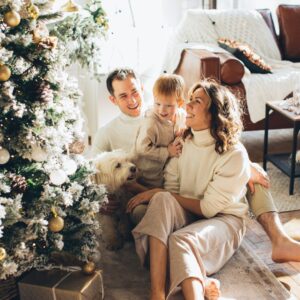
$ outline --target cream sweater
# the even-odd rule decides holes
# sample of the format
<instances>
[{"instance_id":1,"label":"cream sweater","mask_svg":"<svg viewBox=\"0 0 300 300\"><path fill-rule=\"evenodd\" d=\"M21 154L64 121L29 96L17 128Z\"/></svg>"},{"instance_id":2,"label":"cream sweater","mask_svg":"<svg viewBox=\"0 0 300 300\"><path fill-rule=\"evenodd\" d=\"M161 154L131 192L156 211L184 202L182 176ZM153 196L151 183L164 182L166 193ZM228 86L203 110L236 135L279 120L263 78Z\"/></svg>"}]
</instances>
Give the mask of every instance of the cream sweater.
<instances>
[{"instance_id":1,"label":"cream sweater","mask_svg":"<svg viewBox=\"0 0 300 300\"><path fill-rule=\"evenodd\" d=\"M146 112L144 120L139 129L137 135L134 146L134 154L136 158L135 162L140 173L139 178L140 183L148 187L163 187L163 170L169 157L169 153L167 148L169 144L173 142L176 137L176 132L184 128L185 128L185 118L186 114L183 109L178 109L176 116L176 120L175 124L167 120L161 120L151 109Z\"/></svg>"},{"instance_id":2,"label":"cream sweater","mask_svg":"<svg viewBox=\"0 0 300 300\"><path fill-rule=\"evenodd\" d=\"M215 141L208 130L193 132L194 138L185 141L182 154L179 158L174 158L170 160L165 169L165 182L164 187L168 190L179 194L185 197L199 199L202 213L207 218L212 217L219 213L230 214L242 217L246 215L248 208L247 204L242 201L246 192L246 185L250 177L250 168L249 159L246 150L242 144L237 144L230 150L220 155L215 150Z\"/></svg>"},{"instance_id":3,"label":"cream sweater","mask_svg":"<svg viewBox=\"0 0 300 300\"><path fill-rule=\"evenodd\" d=\"M128 152L132 149L137 133L138 129L142 123L143 119L144 119L142 115L139 117L131 117L122 113L106 125L100 128L97 133L95 139L93 143L92 151L92 155L96 155L102 152L107 151L111 151L117 149L122 149Z\"/></svg>"}]
</instances>

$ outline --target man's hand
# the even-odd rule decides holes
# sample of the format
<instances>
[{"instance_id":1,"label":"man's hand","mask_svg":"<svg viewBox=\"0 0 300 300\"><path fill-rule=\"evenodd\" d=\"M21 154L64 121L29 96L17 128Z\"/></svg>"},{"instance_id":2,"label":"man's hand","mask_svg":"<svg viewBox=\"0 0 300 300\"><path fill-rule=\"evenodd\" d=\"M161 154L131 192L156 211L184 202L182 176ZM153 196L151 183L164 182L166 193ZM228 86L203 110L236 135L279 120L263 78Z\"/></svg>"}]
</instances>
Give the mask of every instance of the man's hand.
<instances>
[{"instance_id":1,"label":"man's hand","mask_svg":"<svg viewBox=\"0 0 300 300\"><path fill-rule=\"evenodd\" d=\"M115 213L120 209L121 203L114 195L108 195L108 202L102 205L100 209L100 213L104 215L111 215Z\"/></svg>"},{"instance_id":2,"label":"man's hand","mask_svg":"<svg viewBox=\"0 0 300 300\"><path fill-rule=\"evenodd\" d=\"M159 188L155 188L155 189L148 190L144 192L140 193L129 200L126 211L128 213L132 212L135 207L143 203L148 203L150 200L157 192L164 191L164 190Z\"/></svg>"},{"instance_id":3,"label":"man's hand","mask_svg":"<svg viewBox=\"0 0 300 300\"><path fill-rule=\"evenodd\" d=\"M255 184L259 184L266 188L269 188L270 186L270 180L267 174L263 169L262 167L255 163L251 163L250 165L251 169L251 176L249 182L248 180L248 185L251 193L252 195L255 191Z\"/></svg>"}]
</instances>

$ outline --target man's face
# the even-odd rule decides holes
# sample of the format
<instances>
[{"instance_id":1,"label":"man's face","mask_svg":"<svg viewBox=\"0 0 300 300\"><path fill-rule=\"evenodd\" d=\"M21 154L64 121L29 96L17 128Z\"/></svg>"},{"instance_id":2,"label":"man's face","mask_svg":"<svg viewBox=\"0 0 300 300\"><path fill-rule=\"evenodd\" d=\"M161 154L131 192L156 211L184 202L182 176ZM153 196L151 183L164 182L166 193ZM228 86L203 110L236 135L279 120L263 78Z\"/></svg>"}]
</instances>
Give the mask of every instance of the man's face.
<instances>
[{"instance_id":1,"label":"man's face","mask_svg":"<svg viewBox=\"0 0 300 300\"><path fill-rule=\"evenodd\" d=\"M123 80L113 80L112 85L114 91L114 95L109 97L112 102L119 107L120 110L125 114L132 117L136 117L140 116L141 112L141 108L143 99L142 88L140 82L136 79L130 76Z\"/></svg>"}]
</instances>

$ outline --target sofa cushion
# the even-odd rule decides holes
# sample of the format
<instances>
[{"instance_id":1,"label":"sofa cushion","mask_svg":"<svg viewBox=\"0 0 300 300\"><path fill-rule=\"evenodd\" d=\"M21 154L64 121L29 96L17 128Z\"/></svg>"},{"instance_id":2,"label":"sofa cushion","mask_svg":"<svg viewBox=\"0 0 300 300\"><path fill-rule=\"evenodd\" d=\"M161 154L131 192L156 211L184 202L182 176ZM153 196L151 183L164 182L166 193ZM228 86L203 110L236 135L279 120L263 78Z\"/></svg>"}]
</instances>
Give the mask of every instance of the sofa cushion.
<instances>
[{"instance_id":1,"label":"sofa cushion","mask_svg":"<svg viewBox=\"0 0 300 300\"><path fill-rule=\"evenodd\" d=\"M278 22L279 22L280 35L279 36L282 49L283 59L287 60L296 61L300 61L300 5L279 5L277 9Z\"/></svg>"},{"instance_id":2,"label":"sofa cushion","mask_svg":"<svg viewBox=\"0 0 300 300\"><path fill-rule=\"evenodd\" d=\"M218 44L223 48L241 60L250 71L252 73L260 73L264 74L267 73L271 73L271 67L265 63L265 61L258 55L247 45L243 43L228 39L224 38L222 38L218 40Z\"/></svg>"},{"instance_id":3,"label":"sofa cushion","mask_svg":"<svg viewBox=\"0 0 300 300\"><path fill-rule=\"evenodd\" d=\"M244 65L236 58L231 54L229 53L218 53L218 55L220 59L220 76L221 82L226 84L228 85L232 85L240 83L243 76L244 76L245 70Z\"/></svg>"}]
</instances>

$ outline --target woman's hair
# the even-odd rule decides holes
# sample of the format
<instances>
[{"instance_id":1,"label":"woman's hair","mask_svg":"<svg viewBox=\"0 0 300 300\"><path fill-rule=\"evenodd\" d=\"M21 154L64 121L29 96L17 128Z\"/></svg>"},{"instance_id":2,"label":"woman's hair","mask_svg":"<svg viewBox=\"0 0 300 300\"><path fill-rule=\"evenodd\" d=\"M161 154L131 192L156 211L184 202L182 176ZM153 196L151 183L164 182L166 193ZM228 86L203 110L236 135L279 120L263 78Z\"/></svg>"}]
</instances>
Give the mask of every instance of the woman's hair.
<instances>
[{"instance_id":1,"label":"woman's hair","mask_svg":"<svg viewBox=\"0 0 300 300\"><path fill-rule=\"evenodd\" d=\"M215 140L215 151L220 154L221 154L228 150L239 141L240 136L243 128L242 119L241 120L242 109L239 104L238 100L227 87L221 85L214 80L208 79L210 80L204 80L197 83L192 86L188 93L188 100L191 101L193 93L202 87L210 99L208 111L211 113L211 121L210 132ZM188 136L192 135L191 129L189 127L184 135L184 139Z\"/></svg>"},{"instance_id":2,"label":"woman's hair","mask_svg":"<svg viewBox=\"0 0 300 300\"><path fill-rule=\"evenodd\" d=\"M178 105L181 106L184 104L184 81L182 77L178 75L174 74L162 74L155 82L153 88L153 93L155 97L159 96L175 96L177 100Z\"/></svg>"}]
</instances>

